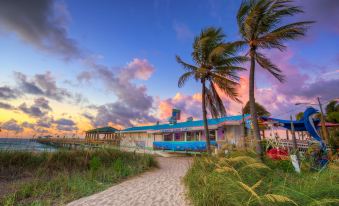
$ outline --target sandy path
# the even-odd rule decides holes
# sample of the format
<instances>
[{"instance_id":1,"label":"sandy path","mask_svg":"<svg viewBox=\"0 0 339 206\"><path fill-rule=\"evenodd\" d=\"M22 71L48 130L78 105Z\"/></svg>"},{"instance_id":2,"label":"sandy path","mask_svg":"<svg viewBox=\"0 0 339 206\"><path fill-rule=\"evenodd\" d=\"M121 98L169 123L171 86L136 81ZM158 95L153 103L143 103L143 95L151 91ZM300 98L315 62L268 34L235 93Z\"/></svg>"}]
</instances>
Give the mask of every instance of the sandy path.
<instances>
[{"instance_id":1,"label":"sandy path","mask_svg":"<svg viewBox=\"0 0 339 206\"><path fill-rule=\"evenodd\" d=\"M182 178L185 174L192 159L186 157L168 158L159 157L157 159L160 169L156 169L145 173L139 176L126 181L112 187L104 191L75 201L68 204L70 206L91 206L89 205L98 206L110 205L123 206L152 206L150 205L159 206L181 206L188 205L185 199L185 193L184 186L182 182Z\"/></svg>"}]
</instances>

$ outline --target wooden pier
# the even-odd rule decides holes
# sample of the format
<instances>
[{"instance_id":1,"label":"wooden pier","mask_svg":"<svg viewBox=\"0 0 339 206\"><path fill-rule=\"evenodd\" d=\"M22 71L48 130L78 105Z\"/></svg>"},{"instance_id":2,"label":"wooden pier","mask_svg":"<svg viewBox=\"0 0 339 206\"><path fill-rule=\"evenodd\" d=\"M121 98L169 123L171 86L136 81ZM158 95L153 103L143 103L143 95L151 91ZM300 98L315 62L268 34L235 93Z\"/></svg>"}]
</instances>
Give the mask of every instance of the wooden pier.
<instances>
[{"instance_id":1,"label":"wooden pier","mask_svg":"<svg viewBox=\"0 0 339 206\"><path fill-rule=\"evenodd\" d=\"M120 134L117 132L118 130L112 127L101 127L103 128L98 128L86 131L85 134L85 139L75 138L54 138L50 137L46 138L40 138L36 139L37 142L57 147L62 147L71 149L84 148L107 147L114 147L116 148L120 146Z\"/></svg>"}]
</instances>

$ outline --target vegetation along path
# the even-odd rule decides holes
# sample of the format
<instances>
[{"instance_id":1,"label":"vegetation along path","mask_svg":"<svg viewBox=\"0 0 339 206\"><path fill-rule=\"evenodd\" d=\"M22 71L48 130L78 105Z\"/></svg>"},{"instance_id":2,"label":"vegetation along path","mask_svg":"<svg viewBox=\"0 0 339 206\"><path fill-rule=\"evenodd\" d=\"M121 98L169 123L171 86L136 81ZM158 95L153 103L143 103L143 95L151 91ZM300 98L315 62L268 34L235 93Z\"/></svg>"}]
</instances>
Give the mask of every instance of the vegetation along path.
<instances>
[{"instance_id":1,"label":"vegetation along path","mask_svg":"<svg viewBox=\"0 0 339 206\"><path fill-rule=\"evenodd\" d=\"M191 158L185 157L168 158L158 157L157 160L159 164L159 168L145 173L139 176L126 181L112 187L102 192L75 201L70 203L69 206L87 206L92 205L96 206L111 205L127 206L148 205L148 206L155 205L157 206L162 205L167 206L174 205L176 206L187 205L185 195L185 191L182 179L189 167L191 162Z\"/></svg>"}]
</instances>

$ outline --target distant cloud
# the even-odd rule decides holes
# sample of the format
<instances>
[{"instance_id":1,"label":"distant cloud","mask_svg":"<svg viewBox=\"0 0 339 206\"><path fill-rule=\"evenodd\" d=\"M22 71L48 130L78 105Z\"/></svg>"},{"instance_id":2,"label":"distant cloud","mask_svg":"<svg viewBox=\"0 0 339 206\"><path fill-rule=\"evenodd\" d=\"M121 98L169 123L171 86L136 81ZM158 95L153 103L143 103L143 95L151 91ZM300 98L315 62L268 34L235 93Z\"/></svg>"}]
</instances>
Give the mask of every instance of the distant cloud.
<instances>
[{"instance_id":1,"label":"distant cloud","mask_svg":"<svg viewBox=\"0 0 339 206\"><path fill-rule=\"evenodd\" d=\"M193 39L194 34L193 33L188 27L186 24L182 23L174 22L173 24L173 28L176 34L177 39L182 40L191 39L189 40Z\"/></svg>"},{"instance_id":2,"label":"distant cloud","mask_svg":"<svg viewBox=\"0 0 339 206\"><path fill-rule=\"evenodd\" d=\"M41 96L47 97L53 99L57 101L62 101L66 99L72 100L72 102L76 104L87 101L85 97L78 93L72 94L71 92L64 88L59 87L56 82L55 78L52 76L51 72L47 71L46 73L42 74L36 74L31 78L24 74L20 72L13 72L18 86L18 91L19 89L22 93Z\"/></svg>"},{"instance_id":3,"label":"distant cloud","mask_svg":"<svg viewBox=\"0 0 339 206\"><path fill-rule=\"evenodd\" d=\"M47 0L21 1L4 0L0 2L0 28L7 31L16 33L21 39L37 48L50 53L55 54L67 60L81 56L81 52L75 40L68 36L67 26L69 19L69 15L66 6L61 1Z\"/></svg>"},{"instance_id":4,"label":"distant cloud","mask_svg":"<svg viewBox=\"0 0 339 206\"><path fill-rule=\"evenodd\" d=\"M15 108L10 104L2 102L0 102L0 109L3 109L10 110Z\"/></svg>"},{"instance_id":5,"label":"distant cloud","mask_svg":"<svg viewBox=\"0 0 339 206\"><path fill-rule=\"evenodd\" d=\"M0 89L0 99L6 99L4 100L11 99L15 99L20 96L19 92L16 90L7 86L1 86Z\"/></svg>"},{"instance_id":6,"label":"distant cloud","mask_svg":"<svg viewBox=\"0 0 339 206\"><path fill-rule=\"evenodd\" d=\"M47 128L52 128L52 125L54 121L52 117L44 116L42 117L37 120L35 125L38 127Z\"/></svg>"},{"instance_id":7,"label":"distant cloud","mask_svg":"<svg viewBox=\"0 0 339 206\"><path fill-rule=\"evenodd\" d=\"M188 117L193 117L197 119L200 119L202 114L201 104L201 94L197 93L193 95L185 95L181 93L177 93L174 97L163 100L159 100L157 106L157 116L163 121L167 121L168 119L172 114L172 110L173 108L180 109L181 111L181 121L186 121L184 120Z\"/></svg>"},{"instance_id":8,"label":"distant cloud","mask_svg":"<svg viewBox=\"0 0 339 206\"><path fill-rule=\"evenodd\" d=\"M32 123L30 123L26 121L22 123L21 126L25 128L29 128L35 130L35 127L36 125Z\"/></svg>"},{"instance_id":9,"label":"distant cloud","mask_svg":"<svg viewBox=\"0 0 339 206\"><path fill-rule=\"evenodd\" d=\"M111 122L112 123L116 123L122 125L131 126L134 122L143 123L156 120L149 114L153 106L153 97L147 94L147 89L144 85L139 86L133 83L133 80L139 79L140 80L147 80L151 76L155 69L147 60L135 58L125 66L116 71L103 65L97 64L91 61L85 63L90 66L91 70L86 71L78 76L80 81L84 80L89 81L92 79L101 80L108 91L114 93L117 97L117 101L113 103L109 103L104 105L91 107L97 111L97 115L93 121L94 126L104 126Z\"/></svg>"},{"instance_id":10,"label":"distant cloud","mask_svg":"<svg viewBox=\"0 0 339 206\"><path fill-rule=\"evenodd\" d=\"M23 130L23 128L18 124L17 120L13 119L11 119L1 124L0 125L1 129L7 130L9 131L22 132Z\"/></svg>"},{"instance_id":11,"label":"distant cloud","mask_svg":"<svg viewBox=\"0 0 339 206\"><path fill-rule=\"evenodd\" d=\"M28 107L26 103L22 103L18 108L23 112L28 115L32 117L40 117L45 115L48 113L45 111L41 110L41 108L34 106L32 106Z\"/></svg>"},{"instance_id":12,"label":"distant cloud","mask_svg":"<svg viewBox=\"0 0 339 206\"><path fill-rule=\"evenodd\" d=\"M45 99L42 97L38 98L37 97L34 101L34 103L32 106L28 107L26 103L22 103L18 108L19 109L26 114L32 117L42 117L46 115L49 111L52 111L52 109L49 105L49 101Z\"/></svg>"},{"instance_id":13,"label":"distant cloud","mask_svg":"<svg viewBox=\"0 0 339 206\"><path fill-rule=\"evenodd\" d=\"M58 119L53 122L56 124L56 129L60 130L61 131L74 131L79 129L76 127L76 123L72 120L71 119L61 118L62 119Z\"/></svg>"}]
</instances>

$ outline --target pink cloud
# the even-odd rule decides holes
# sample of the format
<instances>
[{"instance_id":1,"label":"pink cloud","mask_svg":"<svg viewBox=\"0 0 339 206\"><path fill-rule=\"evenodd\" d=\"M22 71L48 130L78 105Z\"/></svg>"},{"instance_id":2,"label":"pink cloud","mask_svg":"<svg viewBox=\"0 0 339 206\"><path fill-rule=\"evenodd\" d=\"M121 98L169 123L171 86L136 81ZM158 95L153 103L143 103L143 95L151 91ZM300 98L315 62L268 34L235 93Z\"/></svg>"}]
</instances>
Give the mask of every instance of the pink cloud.
<instances>
[{"instance_id":1,"label":"pink cloud","mask_svg":"<svg viewBox=\"0 0 339 206\"><path fill-rule=\"evenodd\" d=\"M202 94L198 93L191 95L185 95L181 93L178 92L174 97L163 100L158 99L156 115L160 120L165 121L170 117L172 112L172 108L176 108L181 110L181 121L183 121L187 118L192 116L196 119L201 119L201 95Z\"/></svg>"},{"instance_id":2,"label":"pink cloud","mask_svg":"<svg viewBox=\"0 0 339 206\"><path fill-rule=\"evenodd\" d=\"M125 80L134 79L146 80L150 78L150 77L153 73L155 69L154 68L146 59L141 59L135 58L129 63L128 63L126 67L122 70L121 69L120 76L118 76L122 79L127 79Z\"/></svg>"}]
</instances>

